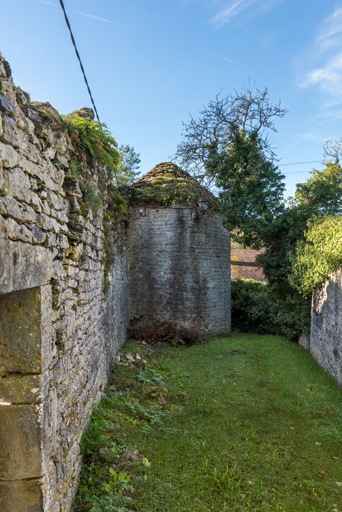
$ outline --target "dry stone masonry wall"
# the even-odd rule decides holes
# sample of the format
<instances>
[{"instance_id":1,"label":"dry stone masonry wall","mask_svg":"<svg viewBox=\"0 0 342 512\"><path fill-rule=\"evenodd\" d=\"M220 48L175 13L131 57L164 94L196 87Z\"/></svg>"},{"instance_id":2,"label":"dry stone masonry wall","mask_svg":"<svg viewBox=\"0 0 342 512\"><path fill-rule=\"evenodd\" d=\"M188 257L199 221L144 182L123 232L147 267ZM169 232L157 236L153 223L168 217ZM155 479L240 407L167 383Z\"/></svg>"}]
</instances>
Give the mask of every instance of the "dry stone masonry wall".
<instances>
[{"instance_id":1,"label":"dry stone masonry wall","mask_svg":"<svg viewBox=\"0 0 342 512\"><path fill-rule=\"evenodd\" d=\"M49 103L30 102L29 96L13 84L10 67L0 54L0 512L70 512L81 464L80 440L93 406L99 401L116 353L125 340L129 318L143 317L147 321L157 319L175 322L191 329L205 331L212 336L230 333L230 279L229 234L224 228L214 197L174 164L162 163L126 191L131 202L129 225L114 218L124 203L114 192L109 169L99 165L80 145L74 132L69 135L67 123ZM76 114L89 120L94 116L90 109L83 109Z\"/></svg>"},{"instance_id":2,"label":"dry stone masonry wall","mask_svg":"<svg viewBox=\"0 0 342 512\"><path fill-rule=\"evenodd\" d=\"M132 322L150 323L156 321L175 323L190 330L212 336L230 334L230 243L229 232L222 226L222 217L218 208L217 199L204 187L187 173L171 162L164 162L159 164L132 185L130 201L130 221L128 233L130 318Z\"/></svg>"},{"instance_id":3,"label":"dry stone masonry wall","mask_svg":"<svg viewBox=\"0 0 342 512\"><path fill-rule=\"evenodd\" d=\"M13 84L9 65L0 54L0 508L1 512L62 512L70 510L80 468L80 439L93 405L99 400L115 355L125 339L128 315L128 290L126 236L124 223L118 222L104 229L104 202L96 215L81 210L80 201L82 195L78 180L70 173L69 164L73 147L64 121L50 104L31 104L27 95ZM87 174L93 188L100 195L99 182L109 183L110 179L106 169L92 162ZM105 245L113 247L109 258Z\"/></svg>"},{"instance_id":4,"label":"dry stone masonry wall","mask_svg":"<svg viewBox=\"0 0 342 512\"><path fill-rule=\"evenodd\" d=\"M312 354L322 367L335 377L341 387L342 385L342 270L340 269L332 274L329 280L319 289L314 292L312 303L312 313L310 339L310 349Z\"/></svg>"}]
</instances>

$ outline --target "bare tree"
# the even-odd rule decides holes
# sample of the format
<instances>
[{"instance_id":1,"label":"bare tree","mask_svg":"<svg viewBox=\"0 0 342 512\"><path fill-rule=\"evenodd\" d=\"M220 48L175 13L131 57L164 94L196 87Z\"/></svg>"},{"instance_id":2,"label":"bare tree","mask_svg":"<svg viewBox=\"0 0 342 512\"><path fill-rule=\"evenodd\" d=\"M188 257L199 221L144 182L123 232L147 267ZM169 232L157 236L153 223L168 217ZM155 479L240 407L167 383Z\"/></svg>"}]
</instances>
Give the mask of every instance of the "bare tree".
<instances>
[{"instance_id":1,"label":"bare tree","mask_svg":"<svg viewBox=\"0 0 342 512\"><path fill-rule=\"evenodd\" d=\"M325 156L333 157L335 160L339 160L342 155L342 137L338 139L331 139L326 142L323 147Z\"/></svg>"},{"instance_id":2,"label":"bare tree","mask_svg":"<svg viewBox=\"0 0 342 512\"><path fill-rule=\"evenodd\" d=\"M276 131L273 118L286 116L287 110L282 108L280 102L276 104L271 103L268 94L268 89L260 90L250 85L244 86L241 93L234 91L233 95L222 97L218 94L215 99L200 111L200 117L196 119L191 116L189 121L183 124L184 129L182 141L178 144L174 159L183 167L199 177L204 176L203 167L208 155L209 149L214 143L218 154L226 152L232 138L232 130L237 127L248 135L254 132L258 135L258 139L262 141L262 150L272 161L275 156L267 134L269 130Z\"/></svg>"}]
</instances>

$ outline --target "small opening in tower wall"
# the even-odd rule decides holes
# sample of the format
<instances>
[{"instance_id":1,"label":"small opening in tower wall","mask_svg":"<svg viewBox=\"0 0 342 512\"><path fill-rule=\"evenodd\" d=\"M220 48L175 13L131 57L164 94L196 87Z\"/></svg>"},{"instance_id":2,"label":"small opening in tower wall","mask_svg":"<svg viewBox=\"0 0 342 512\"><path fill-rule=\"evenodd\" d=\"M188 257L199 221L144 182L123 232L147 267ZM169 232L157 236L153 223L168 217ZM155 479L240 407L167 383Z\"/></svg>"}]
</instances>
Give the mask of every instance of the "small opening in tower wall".
<instances>
[{"instance_id":1,"label":"small opening in tower wall","mask_svg":"<svg viewBox=\"0 0 342 512\"><path fill-rule=\"evenodd\" d=\"M199 200L198 204L199 210L200 208L201 213L205 213L208 208L208 204L204 197L202 196Z\"/></svg>"},{"instance_id":2,"label":"small opening in tower wall","mask_svg":"<svg viewBox=\"0 0 342 512\"><path fill-rule=\"evenodd\" d=\"M139 216L146 216L146 209L144 208L139 208Z\"/></svg>"}]
</instances>

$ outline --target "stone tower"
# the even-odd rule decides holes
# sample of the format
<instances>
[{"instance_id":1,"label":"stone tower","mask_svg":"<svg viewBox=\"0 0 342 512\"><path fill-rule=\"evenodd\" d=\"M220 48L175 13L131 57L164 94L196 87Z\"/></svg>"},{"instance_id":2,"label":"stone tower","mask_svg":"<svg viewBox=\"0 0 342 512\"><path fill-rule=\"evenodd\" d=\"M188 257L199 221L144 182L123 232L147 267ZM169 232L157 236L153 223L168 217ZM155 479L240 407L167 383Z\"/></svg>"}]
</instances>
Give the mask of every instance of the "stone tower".
<instances>
[{"instance_id":1,"label":"stone tower","mask_svg":"<svg viewBox=\"0 0 342 512\"><path fill-rule=\"evenodd\" d=\"M216 198L188 174L171 162L160 164L134 183L130 203L130 217L128 234L129 288L130 318L141 318L147 322L153 319L175 322L187 328L204 331L210 336L230 334L230 244L229 233L223 226Z\"/></svg>"}]
</instances>

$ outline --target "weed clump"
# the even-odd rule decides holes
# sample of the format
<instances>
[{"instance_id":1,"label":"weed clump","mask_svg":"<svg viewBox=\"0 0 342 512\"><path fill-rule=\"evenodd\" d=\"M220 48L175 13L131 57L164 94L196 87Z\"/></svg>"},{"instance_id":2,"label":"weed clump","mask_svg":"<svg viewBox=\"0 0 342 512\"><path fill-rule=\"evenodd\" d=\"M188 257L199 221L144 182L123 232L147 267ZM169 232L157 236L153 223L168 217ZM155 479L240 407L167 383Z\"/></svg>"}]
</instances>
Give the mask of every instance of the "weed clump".
<instances>
[{"instance_id":1,"label":"weed clump","mask_svg":"<svg viewBox=\"0 0 342 512\"><path fill-rule=\"evenodd\" d=\"M110 170L113 176L116 177L116 170L121 158L116 141L111 135L105 124L104 124L75 115L72 117L67 117L68 131L73 141L74 146L80 161L82 158L82 151L87 150L93 158L101 164L106 165Z\"/></svg>"}]
</instances>

